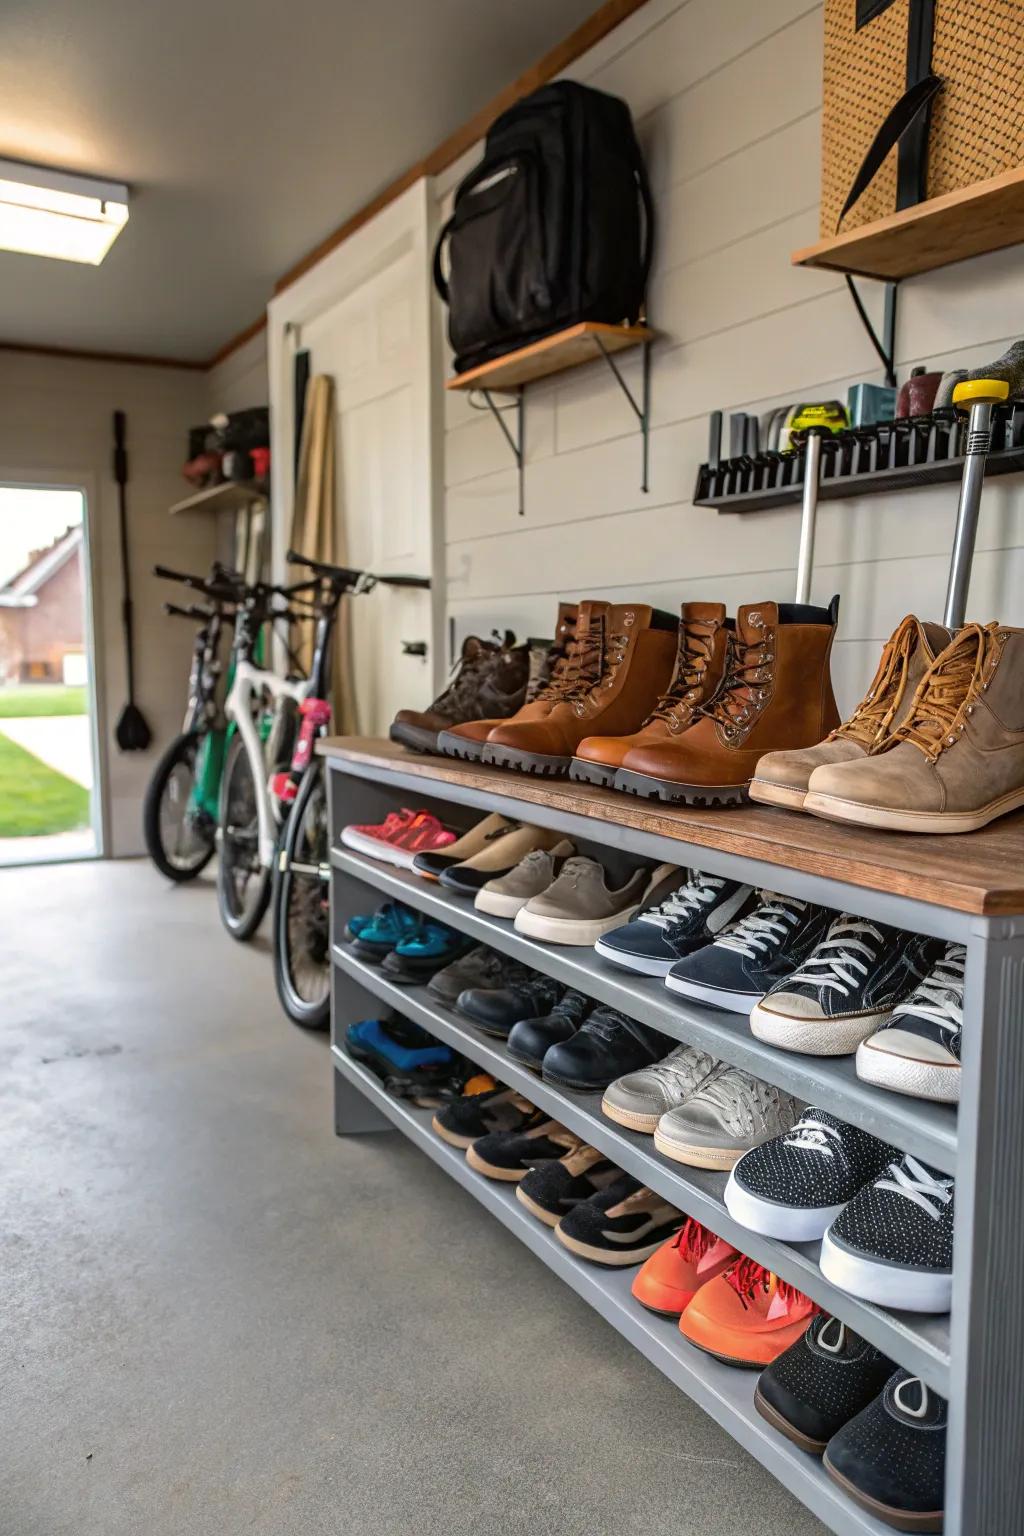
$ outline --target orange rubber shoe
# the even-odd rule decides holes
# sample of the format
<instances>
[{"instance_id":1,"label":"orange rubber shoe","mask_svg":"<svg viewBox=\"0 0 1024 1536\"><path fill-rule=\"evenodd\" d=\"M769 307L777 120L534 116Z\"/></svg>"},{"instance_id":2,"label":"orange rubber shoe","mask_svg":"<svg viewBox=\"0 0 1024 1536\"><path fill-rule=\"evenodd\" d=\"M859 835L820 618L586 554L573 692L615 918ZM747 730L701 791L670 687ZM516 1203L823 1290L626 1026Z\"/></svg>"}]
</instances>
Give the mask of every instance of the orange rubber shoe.
<instances>
[{"instance_id":1,"label":"orange rubber shoe","mask_svg":"<svg viewBox=\"0 0 1024 1536\"><path fill-rule=\"evenodd\" d=\"M688 1218L680 1230L644 1262L634 1279L631 1293L645 1308L664 1316L679 1317L701 1287L722 1274L736 1263L740 1256L735 1249L692 1218Z\"/></svg>"},{"instance_id":2,"label":"orange rubber shoe","mask_svg":"<svg viewBox=\"0 0 1024 1536\"><path fill-rule=\"evenodd\" d=\"M693 1343L728 1364L755 1367L767 1366L801 1337L819 1308L806 1296L746 1256L724 1274L702 1287L680 1318L680 1330Z\"/></svg>"}]
</instances>

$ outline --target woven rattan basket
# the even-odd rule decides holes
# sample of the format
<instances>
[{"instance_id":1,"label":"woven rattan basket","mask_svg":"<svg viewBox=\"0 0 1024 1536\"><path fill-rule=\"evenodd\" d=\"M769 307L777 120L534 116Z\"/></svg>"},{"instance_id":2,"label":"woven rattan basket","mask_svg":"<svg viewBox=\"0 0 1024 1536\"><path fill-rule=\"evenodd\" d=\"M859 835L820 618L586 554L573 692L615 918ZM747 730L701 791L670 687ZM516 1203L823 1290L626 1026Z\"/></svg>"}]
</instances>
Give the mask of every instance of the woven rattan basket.
<instances>
[{"instance_id":1,"label":"woven rattan basket","mask_svg":"<svg viewBox=\"0 0 1024 1536\"><path fill-rule=\"evenodd\" d=\"M944 82L932 105L927 164L927 196L931 198L971 185L1024 163L1024 0L936 0L931 70ZM825 0L825 24L821 234L824 239L836 233L841 210L878 127L906 89L909 12L911 0L894 0L856 30L858 0ZM843 231L892 214L897 208L897 151L892 150L874 179L841 222Z\"/></svg>"}]
</instances>

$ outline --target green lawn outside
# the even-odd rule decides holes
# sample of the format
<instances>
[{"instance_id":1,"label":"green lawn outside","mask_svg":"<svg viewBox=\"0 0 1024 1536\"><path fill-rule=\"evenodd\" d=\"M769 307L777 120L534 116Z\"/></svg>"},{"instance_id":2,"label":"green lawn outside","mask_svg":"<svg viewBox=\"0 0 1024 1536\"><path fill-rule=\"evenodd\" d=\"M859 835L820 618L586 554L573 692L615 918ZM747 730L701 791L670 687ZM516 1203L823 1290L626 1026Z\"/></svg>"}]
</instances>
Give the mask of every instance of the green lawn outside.
<instances>
[{"instance_id":1,"label":"green lawn outside","mask_svg":"<svg viewBox=\"0 0 1024 1536\"><path fill-rule=\"evenodd\" d=\"M87 827L89 823L89 795L87 790L58 773L0 734L0 837L40 836Z\"/></svg>"},{"instance_id":2,"label":"green lawn outside","mask_svg":"<svg viewBox=\"0 0 1024 1536\"><path fill-rule=\"evenodd\" d=\"M85 686L69 686L53 684L22 684L0 686L0 718L44 717L86 714L88 709L87 691Z\"/></svg>"}]
</instances>

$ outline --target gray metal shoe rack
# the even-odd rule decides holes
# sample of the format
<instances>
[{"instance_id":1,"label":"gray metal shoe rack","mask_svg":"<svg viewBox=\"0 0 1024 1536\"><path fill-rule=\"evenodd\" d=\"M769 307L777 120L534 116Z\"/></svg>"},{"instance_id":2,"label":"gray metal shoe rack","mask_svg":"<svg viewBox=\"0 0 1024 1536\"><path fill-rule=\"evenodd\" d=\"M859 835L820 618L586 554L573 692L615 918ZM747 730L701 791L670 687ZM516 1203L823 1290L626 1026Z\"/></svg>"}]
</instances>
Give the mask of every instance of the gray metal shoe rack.
<instances>
[{"instance_id":1,"label":"gray metal shoe rack","mask_svg":"<svg viewBox=\"0 0 1024 1536\"><path fill-rule=\"evenodd\" d=\"M753 1409L754 1373L729 1368L690 1346L672 1323L645 1312L630 1296L632 1272L607 1271L575 1259L514 1197L513 1189L483 1179L430 1130L430 1115L392 1097L341 1048L346 1025L389 1005L526 1095L663 1196L801 1289L950 1400L946 1536L1010 1536L1024 1529L1024 820L1016 816L968 837L927 838L864 832L769 808L680 812L582 785L541 783L497 770L413 756L387 742L338 738L326 743L331 829L332 1042L337 1134L398 1128L471 1193L668 1377L705 1409L835 1533L880 1536L889 1529L849 1500L812 1459L773 1431ZM590 950L546 946L518 936L510 922L485 916L437 884L342 849L339 832L347 822L372 823L401 804L427 805L458 826L494 810L565 833L607 864L638 857L696 867L898 926L967 943L962 1103L957 1111L870 1087L857 1079L851 1058L822 1059L786 1054L753 1039L745 1019L704 1008L669 994L660 982L613 969ZM702 1047L957 1176L954 1304L950 1317L885 1311L851 1298L829 1284L818 1270L816 1244L792 1246L764 1239L736 1224L722 1204L725 1175L684 1168L659 1156L649 1138L628 1132L600 1115L600 1097L550 1088L419 987L398 987L352 955L343 938L348 917L393 897L677 1038Z\"/></svg>"}]
</instances>

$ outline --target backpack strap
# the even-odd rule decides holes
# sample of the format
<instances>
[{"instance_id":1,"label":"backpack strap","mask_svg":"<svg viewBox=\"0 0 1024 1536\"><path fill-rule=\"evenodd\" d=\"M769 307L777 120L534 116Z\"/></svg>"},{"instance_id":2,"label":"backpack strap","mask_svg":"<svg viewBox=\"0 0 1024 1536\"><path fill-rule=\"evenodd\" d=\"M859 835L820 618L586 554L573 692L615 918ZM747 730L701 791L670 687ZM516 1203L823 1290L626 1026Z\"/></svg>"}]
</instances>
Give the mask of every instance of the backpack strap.
<instances>
[{"instance_id":1,"label":"backpack strap","mask_svg":"<svg viewBox=\"0 0 1024 1536\"><path fill-rule=\"evenodd\" d=\"M432 267L434 284L438 293L445 304L449 304L449 284L444 274L442 259L444 246L453 226L455 217L454 212L443 225L438 235L434 250Z\"/></svg>"}]
</instances>

